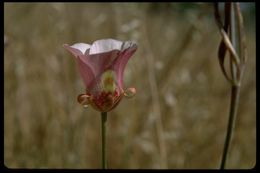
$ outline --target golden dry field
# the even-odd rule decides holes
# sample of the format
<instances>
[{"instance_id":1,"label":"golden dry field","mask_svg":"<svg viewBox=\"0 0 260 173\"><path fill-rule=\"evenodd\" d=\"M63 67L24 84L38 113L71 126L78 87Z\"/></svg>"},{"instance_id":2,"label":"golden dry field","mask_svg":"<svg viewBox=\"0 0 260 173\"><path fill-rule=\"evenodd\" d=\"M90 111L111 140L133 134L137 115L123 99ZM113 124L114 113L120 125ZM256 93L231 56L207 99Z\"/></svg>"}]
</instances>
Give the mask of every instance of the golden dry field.
<instances>
[{"instance_id":1,"label":"golden dry field","mask_svg":"<svg viewBox=\"0 0 260 173\"><path fill-rule=\"evenodd\" d=\"M100 113L91 108L86 109L77 103L77 96L85 91L84 85L78 71L76 60L61 46L66 43L70 45L79 42L91 43L96 40L106 38L112 38L120 40L132 40L137 42L138 49L128 63L124 76L125 86L137 88L137 94L131 99L123 99L117 108L108 113L107 132L107 145L108 167L114 169L219 169L227 127L230 97L230 86L221 71L217 56L217 52L221 37L214 18L214 10L212 4L206 3L4 3L4 33L7 42L4 49L4 165L9 168L53 168L96 169L101 167L101 136ZM227 162L227 168L251 169L256 165L256 64L255 11L255 4L250 2L243 12L247 40L247 62L241 88L241 94L235 129Z\"/></svg>"}]
</instances>

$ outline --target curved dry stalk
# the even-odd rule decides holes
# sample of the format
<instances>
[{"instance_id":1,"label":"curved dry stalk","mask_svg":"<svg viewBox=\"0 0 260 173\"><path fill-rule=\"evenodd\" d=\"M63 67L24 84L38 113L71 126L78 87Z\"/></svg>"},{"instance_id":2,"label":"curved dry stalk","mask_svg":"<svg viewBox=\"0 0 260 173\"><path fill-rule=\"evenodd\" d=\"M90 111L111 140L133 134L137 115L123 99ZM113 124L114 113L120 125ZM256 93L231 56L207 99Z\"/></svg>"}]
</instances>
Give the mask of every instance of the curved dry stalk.
<instances>
[{"instance_id":1,"label":"curved dry stalk","mask_svg":"<svg viewBox=\"0 0 260 173\"><path fill-rule=\"evenodd\" d=\"M237 66L240 64L240 61L238 56L233 46L232 45L232 44L228 36L224 30L222 29L221 28L220 32L223 38L223 40L226 46L230 52L232 56L230 57L232 57L234 61Z\"/></svg>"},{"instance_id":2,"label":"curved dry stalk","mask_svg":"<svg viewBox=\"0 0 260 173\"><path fill-rule=\"evenodd\" d=\"M232 139L232 133L235 127L235 121L237 114L237 110L239 106L240 86L242 75L244 71L245 59L245 50L246 46L242 15L238 3L232 3L228 2L230 3L225 3L225 26L223 26L218 9L218 5L219 4L215 3L215 16L216 22L218 26L222 37L222 41L220 44L218 57L220 62L221 69L226 78L231 82L231 97L229 117L226 136L224 146L222 158L220 168L224 170L225 166L230 144ZM230 54L230 62L231 78L227 77L226 71L224 65L225 53L227 49ZM225 44L224 46L223 41Z\"/></svg>"}]
</instances>

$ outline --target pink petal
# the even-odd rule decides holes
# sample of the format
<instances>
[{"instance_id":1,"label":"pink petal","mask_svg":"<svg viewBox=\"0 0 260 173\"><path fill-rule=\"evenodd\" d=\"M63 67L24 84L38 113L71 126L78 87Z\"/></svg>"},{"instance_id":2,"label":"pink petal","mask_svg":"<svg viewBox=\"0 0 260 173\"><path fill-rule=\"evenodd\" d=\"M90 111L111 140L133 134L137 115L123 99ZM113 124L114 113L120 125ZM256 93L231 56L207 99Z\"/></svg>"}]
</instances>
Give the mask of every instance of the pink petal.
<instances>
[{"instance_id":1,"label":"pink petal","mask_svg":"<svg viewBox=\"0 0 260 173\"><path fill-rule=\"evenodd\" d=\"M91 82L87 84L89 91L92 95L98 94L102 89L102 88L100 85L101 81L101 77L104 72L109 69L112 69L114 63L120 52L118 50L114 50L112 51L98 54L90 55L83 55L79 56L79 59L87 65L92 72L93 72L94 78Z\"/></svg>"},{"instance_id":2,"label":"pink petal","mask_svg":"<svg viewBox=\"0 0 260 173\"><path fill-rule=\"evenodd\" d=\"M116 72L118 80L118 84L121 89L123 89L123 75L125 68L126 65L129 60L137 49L137 45L135 43L127 42L126 41L126 46L129 46L124 48L126 49L120 54L119 59L118 57L113 67Z\"/></svg>"},{"instance_id":3,"label":"pink petal","mask_svg":"<svg viewBox=\"0 0 260 173\"><path fill-rule=\"evenodd\" d=\"M90 48L90 45L83 43L77 43L71 46L67 45L69 44L65 44L62 46L66 49L76 57L80 55L83 55L86 51L86 50Z\"/></svg>"},{"instance_id":4,"label":"pink petal","mask_svg":"<svg viewBox=\"0 0 260 173\"><path fill-rule=\"evenodd\" d=\"M80 74L86 87L86 88L88 91L91 90L91 84L92 86L94 79L95 81L95 74L93 69L89 63L88 64L87 58L84 54L86 51L90 46L90 45L83 43L78 43L71 46L67 45L69 44L64 44L63 47L69 51L76 59L78 63Z\"/></svg>"},{"instance_id":5,"label":"pink petal","mask_svg":"<svg viewBox=\"0 0 260 173\"><path fill-rule=\"evenodd\" d=\"M77 60L79 67L80 74L83 80L85 85L88 92L91 92L93 84L94 85L96 85L95 80L95 75L91 67L92 66L90 66L84 62L83 62L81 58L77 58Z\"/></svg>"},{"instance_id":6,"label":"pink petal","mask_svg":"<svg viewBox=\"0 0 260 173\"><path fill-rule=\"evenodd\" d=\"M95 74L97 75L101 74L106 70L111 68L118 57L120 53L120 51L118 50L113 50L113 51L101 53L98 54L86 55L87 56L87 60L90 65L95 69Z\"/></svg>"}]
</instances>

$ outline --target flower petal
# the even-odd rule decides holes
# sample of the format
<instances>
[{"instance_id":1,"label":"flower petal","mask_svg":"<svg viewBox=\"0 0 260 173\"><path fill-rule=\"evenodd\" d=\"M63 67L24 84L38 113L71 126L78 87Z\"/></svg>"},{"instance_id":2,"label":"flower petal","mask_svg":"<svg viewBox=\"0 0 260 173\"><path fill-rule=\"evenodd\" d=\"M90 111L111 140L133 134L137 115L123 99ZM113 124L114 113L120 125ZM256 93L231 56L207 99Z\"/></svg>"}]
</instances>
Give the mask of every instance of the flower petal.
<instances>
[{"instance_id":1,"label":"flower petal","mask_svg":"<svg viewBox=\"0 0 260 173\"><path fill-rule=\"evenodd\" d=\"M95 80L96 82L95 74L91 66L83 61L82 62L82 58L77 58L77 61L79 66L79 70L82 78L86 87L86 89L89 93L91 90L93 85L97 85L96 84ZM81 57L83 56L78 56Z\"/></svg>"},{"instance_id":2,"label":"flower petal","mask_svg":"<svg viewBox=\"0 0 260 173\"><path fill-rule=\"evenodd\" d=\"M83 43L77 43L71 46L67 45L69 44L65 44L62 46L66 49L76 57L85 53L88 48L89 50L90 46L90 45Z\"/></svg>"},{"instance_id":3,"label":"flower petal","mask_svg":"<svg viewBox=\"0 0 260 173\"><path fill-rule=\"evenodd\" d=\"M114 50L121 50L123 43L123 42L117 40L111 39L101 39L103 40L98 40L93 43L90 49L89 53L90 55L93 54L97 54L107 52Z\"/></svg>"},{"instance_id":4,"label":"flower petal","mask_svg":"<svg viewBox=\"0 0 260 173\"><path fill-rule=\"evenodd\" d=\"M131 42L125 42L123 51L120 55L116 60L115 64L114 64L113 68L116 72L118 79L118 84L121 89L123 89L123 75L125 68L126 65L129 60L137 49L137 45L135 43Z\"/></svg>"},{"instance_id":5,"label":"flower petal","mask_svg":"<svg viewBox=\"0 0 260 173\"><path fill-rule=\"evenodd\" d=\"M107 52L96 54L88 55L86 60L83 61L88 61L91 65L92 66L93 66L95 70L95 74L98 75L102 74L104 71L111 68L118 57L120 53L120 51L118 50L112 50L114 51Z\"/></svg>"},{"instance_id":6,"label":"flower petal","mask_svg":"<svg viewBox=\"0 0 260 173\"><path fill-rule=\"evenodd\" d=\"M91 45L83 43L77 43L71 46L71 47L79 50L83 53L81 54L84 54L88 48L89 49L91 46Z\"/></svg>"},{"instance_id":7,"label":"flower petal","mask_svg":"<svg viewBox=\"0 0 260 173\"><path fill-rule=\"evenodd\" d=\"M82 55L78 56L78 60L79 58L81 62L88 66L88 67L92 72L93 76L94 74L94 79L90 82L87 85L89 89L89 92L94 95L99 93L102 89L101 82L101 78L104 72L110 69L113 70L113 65L116 59L117 58L118 58L120 51L118 50L113 50L113 51L90 55ZM82 74L83 79L85 79L86 78L84 74ZM82 71L81 73L83 73L83 69ZM83 66L82 65L82 70L83 68ZM114 78L117 79L117 77ZM115 81L116 83L118 82L116 81Z\"/></svg>"}]
</instances>

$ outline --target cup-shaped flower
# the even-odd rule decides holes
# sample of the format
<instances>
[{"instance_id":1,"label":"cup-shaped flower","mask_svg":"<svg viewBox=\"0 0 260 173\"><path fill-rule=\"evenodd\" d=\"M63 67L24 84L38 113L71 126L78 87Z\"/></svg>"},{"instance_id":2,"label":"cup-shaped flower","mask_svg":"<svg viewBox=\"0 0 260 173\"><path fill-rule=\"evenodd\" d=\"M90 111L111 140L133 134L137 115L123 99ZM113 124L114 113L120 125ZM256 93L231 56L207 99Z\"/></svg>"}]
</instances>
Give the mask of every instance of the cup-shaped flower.
<instances>
[{"instance_id":1,"label":"cup-shaped flower","mask_svg":"<svg viewBox=\"0 0 260 173\"><path fill-rule=\"evenodd\" d=\"M137 49L137 45L133 42L129 41L124 42L112 39L104 39L95 41L92 45L81 43L77 43L71 46L64 44L64 48L68 50L75 58L77 62L79 67L79 71L84 82L86 89L86 93L78 95L78 102L84 106L91 105L95 109L101 112L107 112L113 109L119 103L123 96L129 97L133 96L136 92L135 88L130 88L124 89L123 80L123 74L127 63Z\"/></svg>"}]
</instances>

